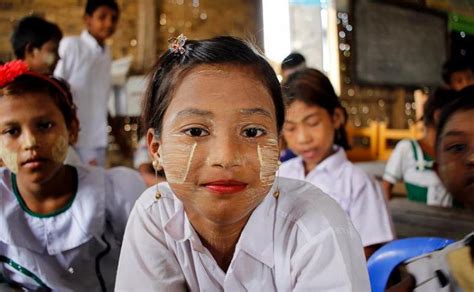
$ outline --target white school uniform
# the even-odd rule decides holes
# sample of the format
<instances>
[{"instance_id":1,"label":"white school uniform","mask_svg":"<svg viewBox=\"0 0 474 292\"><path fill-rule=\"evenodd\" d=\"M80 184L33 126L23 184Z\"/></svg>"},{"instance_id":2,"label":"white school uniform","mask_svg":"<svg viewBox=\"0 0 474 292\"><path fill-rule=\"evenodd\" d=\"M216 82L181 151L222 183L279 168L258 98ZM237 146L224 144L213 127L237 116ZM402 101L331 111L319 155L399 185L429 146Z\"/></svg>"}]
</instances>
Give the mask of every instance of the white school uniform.
<instances>
[{"instance_id":1,"label":"white school uniform","mask_svg":"<svg viewBox=\"0 0 474 292\"><path fill-rule=\"evenodd\" d=\"M401 180L403 180L407 190L408 199L415 201L422 202L429 205L449 207L453 206L453 200L451 196L444 187L441 181L433 169L434 160L425 153L417 141L405 139L398 142L387 163L383 178L384 180L393 184Z\"/></svg>"},{"instance_id":2,"label":"white school uniform","mask_svg":"<svg viewBox=\"0 0 474 292\"><path fill-rule=\"evenodd\" d=\"M113 291L119 252L128 216L137 197L146 187L137 172L122 167L108 170L92 167L77 167L78 188L74 197L66 207L52 214L44 215L36 214L28 209L18 193L15 182L15 177L7 168L0 168L0 282L16 282L28 290L34 290L40 288L49 288L55 291L100 291L102 286L108 291Z\"/></svg>"},{"instance_id":3,"label":"white school uniform","mask_svg":"<svg viewBox=\"0 0 474 292\"><path fill-rule=\"evenodd\" d=\"M108 101L111 91L111 54L108 46L101 47L95 38L86 31L83 31L80 36L76 36L66 37L61 40L59 48L59 54L61 58L54 72L55 76L65 79L70 84L74 102L77 107L77 112L80 123L80 129L78 140L75 147L79 149L83 148L88 149L104 148L107 147L107 123Z\"/></svg>"},{"instance_id":4,"label":"white school uniform","mask_svg":"<svg viewBox=\"0 0 474 292\"><path fill-rule=\"evenodd\" d=\"M278 173L279 177L284 177L308 181L316 186L336 200L342 208L349 216L360 235L362 240L363 246L368 246L393 240L394 236L393 226L381 188L379 184L363 171L352 164L347 158L344 150L339 147L334 147L335 152L319 164L305 176L305 172L302 157L299 156L287 161L280 166Z\"/></svg>"},{"instance_id":5,"label":"white school uniform","mask_svg":"<svg viewBox=\"0 0 474 292\"><path fill-rule=\"evenodd\" d=\"M126 230L119 263L116 286L116 291L212 291L370 291L364 255L359 236L348 218L334 200L310 184L302 181L279 179L280 195L278 199L272 195L277 188L275 183L264 199L251 215L241 234L235 249L233 258L226 273L219 267L207 248L203 246L199 237L187 217L181 202L174 194L166 182L158 184L162 197L155 200L155 187L149 188L136 203L129 219ZM132 278L129 271L133 271Z\"/></svg>"}]
</instances>

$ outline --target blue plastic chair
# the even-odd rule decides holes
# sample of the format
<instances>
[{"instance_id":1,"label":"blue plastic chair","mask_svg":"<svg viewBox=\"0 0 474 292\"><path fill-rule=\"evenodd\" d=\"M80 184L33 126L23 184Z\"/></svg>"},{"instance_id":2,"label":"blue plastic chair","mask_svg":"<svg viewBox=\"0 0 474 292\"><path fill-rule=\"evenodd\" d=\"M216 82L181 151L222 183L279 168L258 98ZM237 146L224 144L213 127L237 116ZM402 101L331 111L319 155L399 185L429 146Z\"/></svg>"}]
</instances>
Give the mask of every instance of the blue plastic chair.
<instances>
[{"instance_id":1,"label":"blue plastic chair","mask_svg":"<svg viewBox=\"0 0 474 292\"><path fill-rule=\"evenodd\" d=\"M400 264L409 259L444 248L446 246L454 242L454 241L450 239L431 237L415 237L403 239L395 240L386 244L371 255L368 261L368 270L372 292L383 292L385 290L389 277L394 269Z\"/></svg>"}]
</instances>

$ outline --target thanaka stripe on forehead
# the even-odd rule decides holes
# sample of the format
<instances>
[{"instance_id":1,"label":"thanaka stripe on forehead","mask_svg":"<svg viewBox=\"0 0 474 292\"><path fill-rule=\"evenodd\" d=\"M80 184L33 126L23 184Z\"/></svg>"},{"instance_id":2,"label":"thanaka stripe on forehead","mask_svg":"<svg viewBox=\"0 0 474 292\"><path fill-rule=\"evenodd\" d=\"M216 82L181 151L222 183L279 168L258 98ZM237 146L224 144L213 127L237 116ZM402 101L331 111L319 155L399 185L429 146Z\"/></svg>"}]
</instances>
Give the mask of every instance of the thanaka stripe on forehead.
<instances>
[{"instance_id":1,"label":"thanaka stripe on forehead","mask_svg":"<svg viewBox=\"0 0 474 292\"><path fill-rule=\"evenodd\" d=\"M271 113L266 110L262 108L251 108L249 109L241 109L240 112L245 115L262 115L271 118L273 118L271 114Z\"/></svg>"}]
</instances>

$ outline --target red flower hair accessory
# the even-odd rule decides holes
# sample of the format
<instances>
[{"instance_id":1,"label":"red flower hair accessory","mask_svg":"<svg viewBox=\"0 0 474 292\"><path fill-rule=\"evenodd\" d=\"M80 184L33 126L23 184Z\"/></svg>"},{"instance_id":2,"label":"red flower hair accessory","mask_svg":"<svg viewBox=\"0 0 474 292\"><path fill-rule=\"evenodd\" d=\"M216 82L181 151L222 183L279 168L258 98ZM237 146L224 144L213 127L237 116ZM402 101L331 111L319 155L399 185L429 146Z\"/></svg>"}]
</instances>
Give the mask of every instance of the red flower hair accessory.
<instances>
[{"instance_id":1,"label":"red flower hair accessory","mask_svg":"<svg viewBox=\"0 0 474 292\"><path fill-rule=\"evenodd\" d=\"M13 81L15 78L29 71L28 65L23 61L21 60L14 60L16 61L12 61L0 66L0 87L2 87Z\"/></svg>"}]
</instances>

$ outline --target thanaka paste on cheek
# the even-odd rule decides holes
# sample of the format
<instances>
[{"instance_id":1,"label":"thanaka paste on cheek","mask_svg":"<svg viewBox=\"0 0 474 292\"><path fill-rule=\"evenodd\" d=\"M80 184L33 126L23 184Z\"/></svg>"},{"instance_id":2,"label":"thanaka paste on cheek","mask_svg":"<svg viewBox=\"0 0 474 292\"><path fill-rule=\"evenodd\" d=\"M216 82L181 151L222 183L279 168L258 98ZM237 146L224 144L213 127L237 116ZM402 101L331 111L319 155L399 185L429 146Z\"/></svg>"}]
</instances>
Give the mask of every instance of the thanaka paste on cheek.
<instances>
[{"instance_id":1,"label":"thanaka paste on cheek","mask_svg":"<svg viewBox=\"0 0 474 292\"><path fill-rule=\"evenodd\" d=\"M279 154L278 140L274 138L269 138L263 145L257 144L257 152L258 158L260 165L260 180L263 186L272 185L275 179L275 174L278 168Z\"/></svg>"},{"instance_id":2,"label":"thanaka paste on cheek","mask_svg":"<svg viewBox=\"0 0 474 292\"><path fill-rule=\"evenodd\" d=\"M170 183L174 183L181 184L185 183L190 169L195 151L196 151L197 143L190 145L181 145L173 144L171 149L163 148L163 155L160 155L160 159L164 168L166 175L167 181Z\"/></svg>"},{"instance_id":3,"label":"thanaka paste on cheek","mask_svg":"<svg viewBox=\"0 0 474 292\"><path fill-rule=\"evenodd\" d=\"M52 159L56 162L63 163L65 160L67 156L68 148L69 144L68 143L68 134L66 130L65 133L57 138L51 150L51 155Z\"/></svg>"},{"instance_id":4,"label":"thanaka paste on cheek","mask_svg":"<svg viewBox=\"0 0 474 292\"><path fill-rule=\"evenodd\" d=\"M18 153L9 150L2 144L0 144L0 157L7 168L14 173L18 173Z\"/></svg>"}]
</instances>

